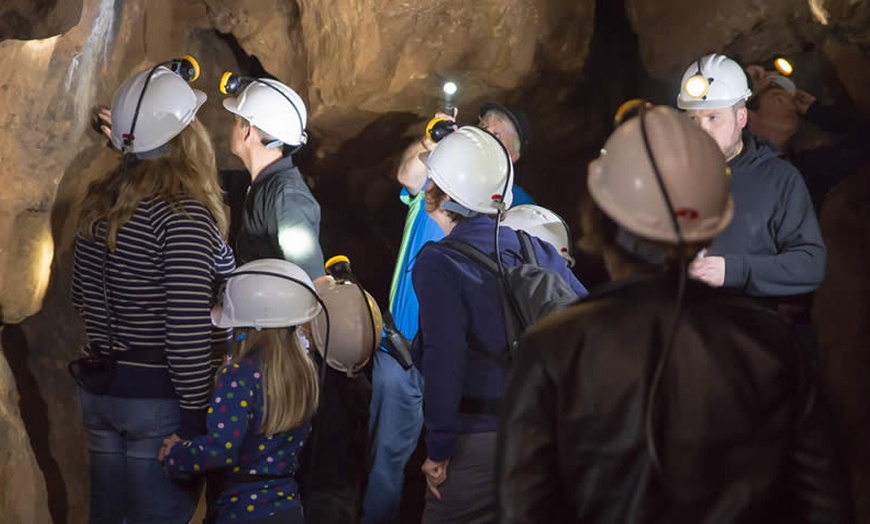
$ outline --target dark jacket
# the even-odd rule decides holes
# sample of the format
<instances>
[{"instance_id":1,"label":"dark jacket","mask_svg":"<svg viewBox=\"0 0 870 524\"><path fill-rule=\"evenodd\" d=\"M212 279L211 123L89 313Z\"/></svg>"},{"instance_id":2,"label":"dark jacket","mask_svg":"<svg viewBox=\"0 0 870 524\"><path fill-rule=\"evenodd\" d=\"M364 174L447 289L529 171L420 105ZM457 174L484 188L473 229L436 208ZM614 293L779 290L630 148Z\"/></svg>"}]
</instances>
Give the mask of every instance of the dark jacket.
<instances>
[{"instance_id":1,"label":"dark jacket","mask_svg":"<svg viewBox=\"0 0 870 524\"><path fill-rule=\"evenodd\" d=\"M325 274L323 257L319 242L320 216L320 207L298 170L289 156L280 159L267 166L254 180L248 193L236 244L236 255L239 265L255 260L266 258L285 259L299 266L313 279Z\"/></svg>"},{"instance_id":2,"label":"dark jacket","mask_svg":"<svg viewBox=\"0 0 870 524\"><path fill-rule=\"evenodd\" d=\"M850 522L851 502L831 437L827 409L821 405L802 352L796 347L790 323L777 314L754 304L748 299L690 281L687 286L674 349L664 369L654 405L654 443L664 471L664 482L653 471L645 430L647 391L674 316L677 279L661 275L621 282L538 324L521 340L504 400L499 433L498 501L503 522L688 523L751 523Z\"/></svg>"},{"instance_id":3,"label":"dark jacket","mask_svg":"<svg viewBox=\"0 0 870 524\"><path fill-rule=\"evenodd\" d=\"M507 371L490 354L507 358L509 354L503 310L500 300L498 282L492 274L456 251L437 243L431 243L420 251L413 270L413 283L420 305L420 331L422 339L422 354L417 356L418 365L424 377L424 421L428 457L437 462L452 457L456 438L461 434L493 432L497 429L496 414L470 414L459 409L463 398L496 402L503 396ZM495 223L491 217L481 216L459 222L448 237L467 242L492 257L495 253L494 245ZM540 266L558 272L581 298L588 292L576 278L553 246L533 237L532 241ZM499 227L499 246L504 266L511 267L521 262L519 241L515 232L508 227Z\"/></svg>"},{"instance_id":4,"label":"dark jacket","mask_svg":"<svg viewBox=\"0 0 870 524\"><path fill-rule=\"evenodd\" d=\"M808 192L799 172L788 162L780 158L778 150L768 142L743 132L743 151L730 162L731 173L731 191L734 202L734 217L730 225L713 240L707 255L725 256L725 286L756 297L789 296L813 292L825 278L826 251Z\"/></svg>"},{"instance_id":5,"label":"dark jacket","mask_svg":"<svg viewBox=\"0 0 870 524\"><path fill-rule=\"evenodd\" d=\"M369 460L368 418L372 391L370 381L361 373L349 378L345 373L327 367L317 412L314 417L312 432L303 450L301 459L300 486L306 522L313 524L328 523L352 524L359 521L362 511L362 502L370 467Z\"/></svg>"}]
</instances>

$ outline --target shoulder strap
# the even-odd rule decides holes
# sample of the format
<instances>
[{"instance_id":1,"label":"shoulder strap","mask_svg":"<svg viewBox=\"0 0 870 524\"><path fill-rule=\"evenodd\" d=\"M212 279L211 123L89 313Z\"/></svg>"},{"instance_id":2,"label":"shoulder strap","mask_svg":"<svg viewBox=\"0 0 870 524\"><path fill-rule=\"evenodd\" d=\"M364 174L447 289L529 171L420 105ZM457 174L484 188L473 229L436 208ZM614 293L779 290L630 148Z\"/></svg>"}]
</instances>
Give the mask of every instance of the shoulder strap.
<instances>
[{"instance_id":1,"label":"shoulder strap","mask_svg":"<svg viewBox=\"0 0 870 524\"><path fill-rule=\"evenodd\" d=\"M539 265L532 241L530 236L527 232L520 230L516 230L516 232L520 245L522 257L526 263L537 266Z\"/></svg>"},{"instance_id":2,"label":"shoulder strap","mask_svg":"<svg viewBox=\"0 0 870 524\"><path fill-rule=\"evenodd\" d=\"M505 330L508 347L513 350L518 337L522 330L515 327L515 322L521 322L515 297L508 290L506 280L501 276L496 262L476 247L465 242L447 237L438 242L438 243L461 253L487 271L494 275L499 284L499 296L505 321Z\"/></svg>"},{"instance_id":3,"label":"shoulder strap","mask_svg":"<svg viewBox=\"0 0 870 524\"><path fill-rule=\"evenodd\" d=\"M479 249L465 242L459 240L448 238L443 238L438 244L443 245L461 253L494 275L499 275L498 267L495 261L484 253Z\"/></svg>"}]
</instances>

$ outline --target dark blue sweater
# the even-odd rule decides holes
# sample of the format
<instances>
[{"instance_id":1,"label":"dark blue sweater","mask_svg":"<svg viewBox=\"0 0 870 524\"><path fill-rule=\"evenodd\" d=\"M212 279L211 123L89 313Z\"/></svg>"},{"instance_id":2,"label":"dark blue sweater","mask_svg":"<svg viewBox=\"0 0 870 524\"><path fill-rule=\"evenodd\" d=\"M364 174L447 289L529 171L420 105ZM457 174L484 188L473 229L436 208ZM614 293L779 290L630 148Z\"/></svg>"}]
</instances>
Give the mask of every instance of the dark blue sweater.
<instances>
[{"instance_id":1,"label":"dark blue sweater","mask_svg":"<svg viewBox=\"0 0 870 524\"><path fill-rule=\"evenodd\" d=\"M472 338L488 352L509 356L504 317L495 276L455 251L435 243L422 249L416 260L412 275L414 287L420 304L420 331L422 335L422 355L418 364L425 378L424 397L424 418L428 458L439 462L451 457L457 435L495 431L497 426L496 417L491 415L469 415L458 412L461 397L498 400L504 395L506 370L492 359L469 349L468 339ZM469 243L490 255L494 255L494 222L492 218L480 216L458 223L448 237ZM537 238L532 238L540 266L556 271L562 275L580 297L585 297L588 293L553 247ZM505 227L499 227L499 244L503 264L508 268L520 262L520 247L515 231Z\"/></svg>"},{"instance_id":2,"label":"dark blue sweater","mask_svg":"<svg viewBox=\"0 0 870 524\"><path fill-rule=\"evenodd\" d=\"M731 191L734 202L734 217L731 223L711 244L707 255L725 256L725 286L756 297L788 296L809 293L819 286L825 275L826 251L810 197L803 180L795 167L779 157L779 151L768 142L744 132L743 136L744 150L730 162L731 171Z\"/></svg>"}]
</instances>

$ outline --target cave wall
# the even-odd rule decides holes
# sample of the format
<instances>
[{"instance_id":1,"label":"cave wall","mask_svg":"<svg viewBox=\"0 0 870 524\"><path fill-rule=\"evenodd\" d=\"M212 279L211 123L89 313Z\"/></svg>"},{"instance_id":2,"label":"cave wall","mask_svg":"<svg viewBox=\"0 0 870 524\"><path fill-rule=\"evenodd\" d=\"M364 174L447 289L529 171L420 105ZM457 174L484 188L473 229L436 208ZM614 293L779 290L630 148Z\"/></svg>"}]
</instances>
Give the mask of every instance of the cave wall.
<instances>
[{"instance_id":1,"label":"cave wall","mask_svg":"<svg viewBox=\"0 0 870 524\"><path fill-rule=\"evenodd\" d=\"M562 214L575 232L580 230L576 203L585 192L585 166L610 130L612 113L624 99L641 96L659 103L671 103L685 63L709 51L723 51L746 63L765 63L784 53L796 64L795 82L826 100L849 104L870 114L870 13L865 2L853 0L712 0L702 6L688 0L642 1L478 0L474 2L365 0L9 0L0 9L0 68L10 73L0 77L0 188L0 317L5 325L0 342L0 440L10 434L13 452L0 461L0 471L27 471L30 484L0 484L0 515L22 515L20 522L84 522L87 514L87 457L73 384L64 367L83 339L82 327L68 301L75 217L88 182L115 164L118 157L88 125L93 106L109 103L115 88L130 74L162 60L190 53L202 63L202 74L195 86L210 95L199 116L213 135L220 168L241 168L226 147L231 119L219 104L218 81L224 69L248 73L259 66L297 89L308 103L311 140L298 159L323 208L322 239L325 254L348 253L360 278L383 305L404 217L393 176L398 156L438 106L441 81L459 81L459 119L474 123L479 102L491 97L523 108L533 120L532 141L517 168L517 180L543 204ZM816 299L821 341L831 357L835 387L850 432L869 436L865 402L848 403L868 393L855 378L870 369L865 359L868 288L865 252L855 253L853 244L833 241L829 277ZM864 233L866 220L833 209L862 209L864 180L836 198L850 198L848 205L829 206L822 220L827 235L841 239ZM605 277L593 257L578 256L580 277L590 284ZM843 297L856 307L851 315L841 315ZM14 389L3 365L4 357L16 380Z\"/></svg>"}]
</instances>

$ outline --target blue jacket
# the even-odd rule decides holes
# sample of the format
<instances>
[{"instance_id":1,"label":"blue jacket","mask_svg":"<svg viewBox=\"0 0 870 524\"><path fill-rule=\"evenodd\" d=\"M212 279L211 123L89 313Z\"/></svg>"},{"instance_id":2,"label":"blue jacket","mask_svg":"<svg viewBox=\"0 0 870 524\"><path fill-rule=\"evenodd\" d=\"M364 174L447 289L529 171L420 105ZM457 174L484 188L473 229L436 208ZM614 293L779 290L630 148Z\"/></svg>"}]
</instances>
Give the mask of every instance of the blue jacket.
<instances>
[{"instance_id":1,"label":"blue jacket","mask_svg":"<svg viewBox=\"0 0 870 524\"><path fill-rule=\"evenodd\" d=\"M496 431L497 421L494 415L472 415L460 413L459 404L462 397L498 400L504 395L507 371L491 358L470 350L468 340L472 339L490 353L509 355L504 317L496 277L454 250L435 243L420 251L413 272L413 283L420 305L420 328L422 335L422 352L418 364L425 378L424 395L424 418L428 456L431 460L440 461L451 457L457 435ZM448 237L469 243L490 255L494 255L494 219L481 216L459 222ZM558 272L582 298L588 294L584 286L578 281L554 247L532 236L532 240L540 266ZM503 264L507 267L520 263L520 246L515 231L505 227L499 227L499 245Z\"/></svg>"},{"instance_id":2,"label":"blue jacket","mask_svg":"<svg viewBox=\"0 0 870 524\"><path fill-rule=\"evenodd\" d=\"M801 175L794 166L779 157L778 150L768 142L744 132L743 136L744 150L730 162L731 172L731 191L734 202L734 217L730 225L714 239L708 251L709 255L725 256L725 278L724 287L738 290L751 296L765 297L798 295L811 292L821 284L825 273L826 251L810 197Z\"/></svg>"}]
</instances>

